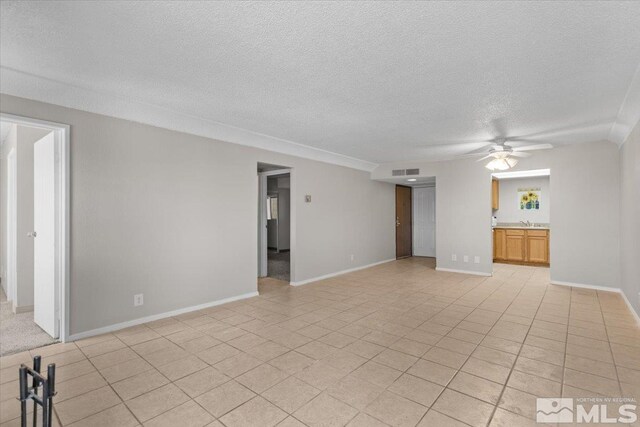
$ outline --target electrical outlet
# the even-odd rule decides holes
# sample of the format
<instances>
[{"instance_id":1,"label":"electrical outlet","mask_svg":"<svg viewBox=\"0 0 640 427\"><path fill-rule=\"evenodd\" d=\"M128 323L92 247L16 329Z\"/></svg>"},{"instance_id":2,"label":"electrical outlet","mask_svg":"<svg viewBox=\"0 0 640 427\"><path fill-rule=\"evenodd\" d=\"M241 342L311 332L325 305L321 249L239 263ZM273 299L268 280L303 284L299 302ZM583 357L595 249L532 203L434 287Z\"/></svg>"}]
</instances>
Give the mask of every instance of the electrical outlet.
<instances>
[{"instance_id":1,"label":"electrical outlet","mask_svg":"<svg viewBox=\"0 0 640 427\"><path fill-rule=\"evenodd\" d=\"M464 255L463 257L463 261L466 263L469 262L469 258L468 255Z\"/></svg>"},{"instance_id":2,"label":"electrical outlet","mask_svg":"<svg viewBox=\"0 0 640 427\"><path fill-rule=\"evenodd\" d=\"M355 255L353 254L350 255L350 260L353 262L355 259Z\"/></svg>"},{"instance_id":3,"label":"electrical outlet","mask_svg":"<svg viewBox=\"0 0 640 427\"><path fill-rule=\"evenodd\" d=\"M144 304L143 295L144 294L137 294L135 295L134 296L134 306L140 306Z\"/></svg>"},{"instance_id":4,"label":"electrical outlet","mask_svg":"<svg viewBox=\"0 0 640 427\"><path fill-rule=\"evenodd\" d=\"M475 256L474 258L474 262L475 264L479 264L480 262L480 258L479 256Z\"/></svg>"},{"instance_id":5,"label":"electrical outlet","mask_svg":"<svg viewBox=\"0 0 640 427\"><path fill-rule=\"evenodd\" d=\"M457 256L456 254L452 254L451 259L453 261L457 261Z\"/></svg>"}]
</instances>

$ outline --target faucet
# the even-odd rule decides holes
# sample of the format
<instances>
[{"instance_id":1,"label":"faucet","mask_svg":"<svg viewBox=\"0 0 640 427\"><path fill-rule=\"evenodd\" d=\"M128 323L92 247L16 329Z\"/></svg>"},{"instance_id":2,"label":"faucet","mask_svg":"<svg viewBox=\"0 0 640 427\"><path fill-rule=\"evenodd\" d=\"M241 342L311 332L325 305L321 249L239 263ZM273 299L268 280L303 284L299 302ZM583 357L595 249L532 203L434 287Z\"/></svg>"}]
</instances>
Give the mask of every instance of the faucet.
<instances>
[{"instance_id":1,"label":"faucet","mask_svg":"<svg viewBox=\"0 0 640 427\"><path fill-rule=\"evenodd\" d=\"M519 222L528 227L532 227L534 225L528 220L526 221L521 221Z\"/></svg>"}]
</instances>

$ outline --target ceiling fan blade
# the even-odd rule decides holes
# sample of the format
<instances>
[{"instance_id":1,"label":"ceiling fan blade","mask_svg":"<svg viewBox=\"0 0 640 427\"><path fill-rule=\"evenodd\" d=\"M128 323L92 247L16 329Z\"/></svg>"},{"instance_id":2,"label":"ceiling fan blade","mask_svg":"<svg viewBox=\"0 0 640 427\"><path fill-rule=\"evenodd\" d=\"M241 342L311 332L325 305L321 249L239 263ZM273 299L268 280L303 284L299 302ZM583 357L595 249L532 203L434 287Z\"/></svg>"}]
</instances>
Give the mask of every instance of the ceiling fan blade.
<instances>
[{"instance_id":1,"label":"ceiling fan blade","mask_svg":"<svg viewBox=\"0 0 640 427\"><path fill-rule=\"evenodd\" d=\"M513 151L527 151L538 150L549 149L553 148L553 144L545 144L524 145L521 146L515 147L512 148Z\"/></svg>"},{"instance_id":2,"label":"ceiling fan blade","mask_svg":"<svg viewBox=\"0 0 640 427\"><path fill-rule=\"evenodd\" d=\"M487 155L477 160L477 162L479 162L485 160L485 159L495 157L491 154L490 154L488 155Z\"/></svg>"},{"instance_id":3,"label":"ceiling fan blade","mask_svg":"<svg viewBox=\"0 0 640 427\"><path fill-rule=\"evenodd\" d=\"M486 144L481 147L464 154L470 155L481 154L485 154L487 153L487 149L491 148L494 144L492 143L488 143L490 144Z\"/></svg>"},{"instance_id":4,"label":"ceiling fan blade","mask_svg":"<svg viewBox=\"0 0 640 427\"><path fill-rule=\"evenodd\" d=\"M522 158L531 156L531 154L523 151L515 151L515 150L510 153L510 156L517 157L522 157Z\"/></svg>"}]
</instances>

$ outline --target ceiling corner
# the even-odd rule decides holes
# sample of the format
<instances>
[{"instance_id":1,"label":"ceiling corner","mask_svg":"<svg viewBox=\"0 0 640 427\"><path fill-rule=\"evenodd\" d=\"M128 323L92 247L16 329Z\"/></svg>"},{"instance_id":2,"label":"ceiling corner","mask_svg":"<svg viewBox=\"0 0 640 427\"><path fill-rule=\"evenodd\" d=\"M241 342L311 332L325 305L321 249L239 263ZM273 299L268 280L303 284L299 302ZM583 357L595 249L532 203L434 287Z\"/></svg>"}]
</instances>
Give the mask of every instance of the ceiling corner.
<instances>
[{"instance_id":1,"label":"ceiling corner","mask_svg":"<svg viewBox=\"0 0 640 427\"><path fill-rule=\"evenodd\" d=\"M608 136L608 140L615 143L620 147L624 143L631 132L640 120L640 63L634 74L622 103L615 121L612 126Z\"/></svg>"}]
</instances>

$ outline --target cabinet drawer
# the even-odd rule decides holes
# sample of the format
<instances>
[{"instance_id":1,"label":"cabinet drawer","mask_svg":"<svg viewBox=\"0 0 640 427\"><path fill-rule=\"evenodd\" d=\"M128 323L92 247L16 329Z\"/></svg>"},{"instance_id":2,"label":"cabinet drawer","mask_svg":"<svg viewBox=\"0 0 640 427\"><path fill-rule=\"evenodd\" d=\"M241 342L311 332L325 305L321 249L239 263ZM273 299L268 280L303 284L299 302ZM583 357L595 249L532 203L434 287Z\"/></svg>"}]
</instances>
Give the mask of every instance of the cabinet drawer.
<instances>
[{"instance_id":1,"label":"cabinet drawer","mask_svg":"<svg viewBox=\"0 0 640 427\"><path fill-rule=\"evenodd\" d=\"M537 237L546 237L548 232L548 230L527 230L527 234L528 236Z\"/></svg>"},{"instance_id":2,"label":"cabinet drawer","mask_svg":"<svg viewBox=\"0 0 640 427\"><path fill-rule=\"evenodd\" d=\"M506 235L509 236L524 236L525 232L524 230L514 229L506 229Z\"/></svg>"}]
</instances>

